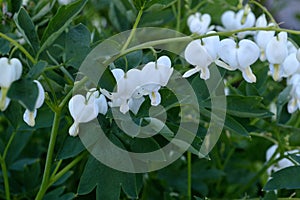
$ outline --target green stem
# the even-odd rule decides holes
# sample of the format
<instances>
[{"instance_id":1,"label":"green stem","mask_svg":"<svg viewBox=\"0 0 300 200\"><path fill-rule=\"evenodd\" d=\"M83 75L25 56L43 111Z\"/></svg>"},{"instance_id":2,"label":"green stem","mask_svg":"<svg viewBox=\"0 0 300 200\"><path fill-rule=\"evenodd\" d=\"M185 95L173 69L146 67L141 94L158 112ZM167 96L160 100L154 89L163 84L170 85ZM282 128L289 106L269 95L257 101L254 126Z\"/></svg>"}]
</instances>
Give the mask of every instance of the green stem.
<instances>
[{"instance_id":1,"label":"green stem","mask_svg":"<svg viewBox=\"0 0 300 200\"><path fill-rule=\"evenodd\" d=\"M274 19L272 15L267 9L267 8L262 5L258 2L253 0L249 0L251 1L249 3L253 4L259 7L263 12L267 14L267 15L270 19L272 23L273 23L277 26L278 26L275 19Z\"/></svg>"},{"instance_id":2,"label":"green stem","mask_svg":"<svg viewBox=\"0 0 300 200\"><path fill-rule=\"evenodd\" d=\"M13 39L9 37L3 33L0 32L0 37L1 37L6 40L13 44L15 46L22 52L23 52L28 59L34 64L38 63L37 62L30 54L25 48L16 41Z\"/></svg>"},{"instance_id":3,"label":"green stem","mask_svg":"<svg viewBox=\"0 0 300 200\"><path fill-rule=\"evenodd\" d=\"M50 179L49 185L51 185L57 181L66 173L72 168L87 155L87 152L85 152L83 153L77 157L60 171L56 174Z\"/></svg>"},{"instance_id":4,"label":"green stem","mask_svg":"<svg viewBox=\"0 0 300 200\"><path fill-rule=\"evenodd\" d=\"M129 45L132 40L132 38L133 38L136 31L136 29L138 25L140 20L143 13L143 6L138 13L137 17L132 29L128 38L126 42L122 48L121 51L122 52L126 49L127 49Z\"/></svg>"},{"instance_id":5,"label":"green stem","mask_svg":"<svg viewBox=\"0 0 300 200\"><path fill-rule=\"evenodd\" d=\"M187 194L188 200L191 200L192 196L192 159L191 159L192 157L191 152L187 152Z\"/></svg>"},{"instance_id":6,"label":"green stem","mask_svg":"<svg viewBox=\"0 0 300 200\"><path fill-rule=\"evenodd\" d=\"M2 174L4 182L5 194L7 200L8 200L12 199L10 197L10 188L9 184L8 173L5 161L5 160L0 154L0 162L2 170Z\"/></svg>"},{"instance_id":7,"label":"green stem","mask_svg":"<svg viewBox=\"0 0 300 200\"><path fill-rule=\"evenodd\" d=\"M74 91L75 91L84 84L88 81L88 77L85 76L85 77L75 84L74 83L74 87L72 88L61 102L59 105L59 108L60 110L63 109L63 108L68 101L71 97Z\"/></svg>"},{"instance_id":8,"label":"green stem","mask_svg":"<svg viewBox=\"0 0 300 200\"><path fill-rule=\"evenodd\" d=\"M35 199L37 200L41 200L45 194L47 189L48 189L49 183L49 177L50 175L52 162L54 149L57 135L58 133L60 121L60 115L61 117L60 110L55 113L55 114L52 128L50 138L50 140L47 153L46 162L43 175L42 183L39 191Z\"/></svg>"},{"instance_id":9,"label":"green stem","mask_svg":"<svg viewBox=\"0 0 300 200\"><path fill-rule=\"evenodd\" d=\"M8 172L7 167L5 161L8 150L13 140L14 139L17 132L18 131L14 131L11 135L7 144L4 150L3 155L4 156L0 155L0 162L2 170L3 179L4 181L5 195L7 200L10 200L10 189L8 176Z\"/></svg>"}]
</instances>

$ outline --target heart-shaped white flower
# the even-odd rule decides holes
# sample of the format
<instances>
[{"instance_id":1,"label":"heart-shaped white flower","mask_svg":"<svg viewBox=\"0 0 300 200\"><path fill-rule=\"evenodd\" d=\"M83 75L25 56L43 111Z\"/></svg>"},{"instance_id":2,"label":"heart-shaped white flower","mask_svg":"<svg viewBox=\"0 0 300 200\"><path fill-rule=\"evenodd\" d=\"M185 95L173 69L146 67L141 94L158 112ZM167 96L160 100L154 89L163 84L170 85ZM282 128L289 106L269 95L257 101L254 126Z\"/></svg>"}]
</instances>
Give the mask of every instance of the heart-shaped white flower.
<instances>
[{"instance_id":1,"label":"heart-shaped white flower","mask_svg":"<svg viewBox=\"0 0 300 200\"><path fill-rule=\"evenodd\" d=\"M280 32L278 35L273 37L268 43L266 47L266 51L265 51L267 59L270 64L269 66L272 76L275 81L277 81L281 79L283 75L283 73L281 65L285 59L288 55L287 38L287 33L285 32Z\"/></svg>"},{"instance_id":2,"label":"heart-shaped white flower","mask_svg":"<svg viewBox=\"0 0 300 200\"><path fill-rule=\"evenodd\" d=\"M232 39L225 39L220 42L220 46L219 51L218 53L220 58L229 65L228 69L232 68L233 70L238 69L242 72L243 77L247 82L251 83L256 82L256 78L252 71L250 67L253 63L255 63L259 56L259 48L253 41L246 39L241 40L238 44Z\"/></svg>"},{"instance_id":3,"label":"heart-shaped white flower","mask_svg":"<svg viewBox=\"0 0 300 200\"><path fill-rule=\"evenodd\" d=\"M73 96L70 100L68 105L71 116L74 120L74 122L72 126L71 126L69 130L69 134L72 136L77 136L79 132L79 123L85 123L91 121L96 118L99 112L98 107L94 102L95 98L86 99L83 95L78 95Z\"/></svg>"},{"instance_id":4,"label":"heart-shaped white flower","mask_svg":"<svg viewBox=\"0 0 300 200\"><path fill-rule=\"evenodd\" d=\"M218 57L218 51L220 43L219 36L210 36L212 37L203 38L201 42L201 40L195 40L189 43L186 48L184 54L185 58L190 64L195 66L196 67L190 70L189 70L183 74L184 78L188 77L198 72L200 72L200 77L205 80L206 80L210 77L210 73L208 68L211 63L216 61ZM210 32L208 33L212 33L214 32Z\"/></svg>"},{"instance_id":5,"label":"heart-shaped white flower","mask_svg":"<svg viewBox=\"0 0 300 200\"><path fill-rule=\"evenodd\" d=\"M36 80L33 81L37 84L38 90L38 96L36 100L36 101L33 112L27 109L26 109L23 116L23 120L30 126L35 126L35 120L37 113L37 109L41 107L43 105L45 98L45 93L43 88L40 82Z\"/></svg>"},{"instance_id":6,"label":"heart-shaped white flower","mask_svg":"<svg viewBox=\"0 0 300 200\"><path fill-rule=\"evenodd\" d=\"M198 33L196 34L202 35L208 32L210 29L209 24L210 26L211 20L211 16L208 14L202 14L198 12L188 17L187 23L191 32L194 33Z\"/></svg>"},{"instance_id":7,"label":"heart-shaped white flower","mask_svg":"<svg viewBox=\"0 0 300 200\"><path fill-rule=\"evenodd\" d=\"M19 79L20 79L22 72L22 66L21 62L17 59L15 58L9 59L5 57L1 57L3 58L0 58L0 81L1 93L0 106L0 110L4 111L7 107L7 103L6 98L8 90L11 84L15 81Z\"/></svg>"}]
</instances>

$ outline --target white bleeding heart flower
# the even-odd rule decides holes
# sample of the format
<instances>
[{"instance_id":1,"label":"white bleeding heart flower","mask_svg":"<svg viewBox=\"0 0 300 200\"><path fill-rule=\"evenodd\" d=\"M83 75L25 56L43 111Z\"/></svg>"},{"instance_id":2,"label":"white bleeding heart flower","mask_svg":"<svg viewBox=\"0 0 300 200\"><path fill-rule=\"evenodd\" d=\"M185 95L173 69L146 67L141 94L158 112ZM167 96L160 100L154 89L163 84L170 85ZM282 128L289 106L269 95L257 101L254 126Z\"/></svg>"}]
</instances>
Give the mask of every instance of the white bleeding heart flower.
<instances>
[{"instance_id":1,"label":"white bleeding heart flower","mask_svg":"<svg viewBox=\"0 0 300 200\"><path fill-rule=\"evenodd\" d=\"M270 71L274 80L276 81L280 80L283 76L283 70L281 66L285 59L288 55L287 38L287 33L285 32L280 32L278 35L273 37L268 43L266 47L266 57L269 63L269 65Z\"/></svg>"},{"instance_id":2,"label":"white bleeding heart flower","mask_svg":"<svg viewBox=\"0 0 300 200\"><path fill-rule=\"evenodd\" d=\"M220 42L220 46L219 51L218 53L220 58L224 61L223 66L226 62L229 66L226 68L232 70L239 69L242 73L243 77L247 82L251 83L256 82L256 78L252 71L250 67L253 63L255 63L259 56L259 48L253 41L246 39L241 40L238 44L232 39L225 39ZM218 64L220 63L215 63Z\"/></svg>"},{"instance_id":3,"label":"white bleeding heart flower","mask_svg":"<svg viewBox=\"0 0 300 200\"><path fill-rule=\"evenodd\" d=\"M79 124L82 123L86 123L91 121L96 118L97 118L99 112L99 108L96 104L95 102L95 98L86 99L83 95L78 94L72 97L69 102L68 107L71 115L74 120L74 122L70 128L69 129L69 134L72 136L77 136L79 133Z\"/></svg>"},{"instance_id":4,"label":"white bleeding heart flower","mask_svg":"<svg viewBox=\"0 0 300 200\"><path fill-rule=\"evenodd\" d=\"M223 13L221 17L221 21L224 27L218 27L217 29L221 31L230 31L238 29L253 27L256 19L255 16L248 5L246 5L245 8L240 10L236 13L233 11L229 10ZM239 38L244 38L246 35L251 34L253 33L249 31L244 31L246 32L241 32L237 34Z\"/></svg>"},{"instance_id":5,"label":"white bleeding heart flower","mask_svg":"<svg viewBox=\"0 0 300 200\"><path fill-rule=\"evenodd\" d=\"M20 79L22 72L22 65L20 61L16 58L9 59L5 57L1 58L0 59L0 81L1 93L0 106L0 110L4 111L7 106L6 105L7 101L6 100L7 93L10 86L13 82L19 79Z\"/></svg>"},{"instance_id":6,"label":"white bleeding heart flower","mask_svg":"<svg viewBox=\"0 0 300 200\"><path fill-rule=\"evenodd\" d=\"M125 114L130 110L136 115L140 107L145 100L143 96L148 95L151 101L151 105L155 106L159 105L161 101L161 97L159 93L159 89L164 86L166 86L173 72L173 68L171 68L171 60L166 56L162 56L155 62L150 62L145 65L142 70L136 69L131 69L125 73L120 69L113 69L112 72L116 80L117 84L117 92L110 93L104 89L100 90L104 95L110 99L109 105L112 107L120 107L120 111Z\"/></svg>"},{"instance_id":7,"label":"white bleeding heart flower","mask_svg":"<svg viewBox=\"0 0 300 200\"><path fill-rule=\"evenodd\" d=\"M95 99L91 99L92 102L93 100L95 104L98 108L98 112L101 114L105 115L107 113L108 107L107 101L104 95L99 92L96 88L91 88L93 89L90 89L86 96L87 99L93 98Z\"/></svg>"},{"instance_id":8,"label":"white bleeding heart flower","mask_svg":"<svg viewBox=\"0 0 300 200\"><path fill-rule=\"evenodd\" d=\"M297 110L300 109L300 74L294 74L289 80L288 78L287 84L290 85L291 85L290 97L291 97L288 103L288 111L289 113L293 113Z\"/></svg>"},{"instance_id":9,"label":"white bleeding heart flower","mask_svg":"<svg viewBox=\"0 0 300 200\"><path fill-rule=\"evenodd\" d=\"M200 78L206 80L210 77L210 73L208 68L211 63L215 62L218 58L218 53L220 42L219 36L210 36L212 37L207 37L202 39L202 41L200 40L195 40L189 43L186 48L184 54L184 56L188 63L195 66L196 67L190 70L189 70L183 74L184 78L188 77L198 72L200 72ZM210 32L208 33L212 33L214 32Z\"/></svg>"},{"instance_id":10,"label":"white bleeding heart flower","mask_svg":"<svg viewBox=\"0 0 300 200\"><path fill-rule=\"evenodd\" d=\"M254 37L254 40L259 47L260 49L260 59L261 61L265 61L266 60L266 56L265 53L266 47L270 40L274 37L275 33L275 31L257 31ZM264 13L257 19L256 23L256 27L264 27L271 26L274 24L269 24L268 26L267 21Z\"/></svg>"},{"instance_id":11,"label":"white bleeding heart flower","mask_svg":"<svg viewBox=\"0 0 300 200\"><path fill-rule=\"evenodd\" d=\"M288 54L288 55L294 53L296 53L298 49L297 48L292 42L288 40L287 42Z\"/></svg>"},{"instance_id":12,"label":"white bleeding heart flower","mask_svg":"<svg viewBox=\"0 0 300 200\"><path fill-rule=\"evenodd\" d=\"M294 75L292 74L300 73L300 63L298 59L297 58L297 53L290 53L285 59L282 64L283 75L281 76L286 77L288 77Z\"/></svg>"},{"instance_id":13,"label":"white bleeding heart flower","mask_svg":"<svg viewBox=\"0 0 300 200\"><path fill-rule=\"evenodd\" d=\"M194 14L189 16L187 22L189 28L192 33L196 33L200 35L202 35L206 33L214 27L209 27L209 26L211 22L211 16L208 14L202 14L198 12Z\"/></svg>"},{"instance_id":14,"label":"white bleeding heart flower","mask_svg":"<svg viewBox=\"0 0 300 200\"><path fill-rule=\"evenodd\" d=\"M27 109L26 109L23 116L23 120L30 126L32 127L35 126L35 120L37 113L37 109L41 107L43 105L45 98L45 93L43 88L39 81L35 80L33 81L37 84L38 90L38 95L37 99L35 103L34 109L35 110L31 111Z\"/></svg>"},{"instance_id":15,"label":"white bleeding heart flower","mask_svg":"<svg viewBox=\"0 0 300 200\"><path fill-rule=\"evenodd\" d=\"M278 161L278 162L271 166L267 169L267 172L269 176L273 173L282 169L283 169L287 167L294 166L295 164L293 162L286 158L284 158ZM278 145L272 145L266 152L266 161L268 162L274 154L278 148ZM284 152L284 155L287 156L290 154L295 154L299 155L299 150L290 150L292 151L288 151ZM275 155L275 159L278 159L280 157L280 153L278 153Z\"/></svg>"}]
</instances>

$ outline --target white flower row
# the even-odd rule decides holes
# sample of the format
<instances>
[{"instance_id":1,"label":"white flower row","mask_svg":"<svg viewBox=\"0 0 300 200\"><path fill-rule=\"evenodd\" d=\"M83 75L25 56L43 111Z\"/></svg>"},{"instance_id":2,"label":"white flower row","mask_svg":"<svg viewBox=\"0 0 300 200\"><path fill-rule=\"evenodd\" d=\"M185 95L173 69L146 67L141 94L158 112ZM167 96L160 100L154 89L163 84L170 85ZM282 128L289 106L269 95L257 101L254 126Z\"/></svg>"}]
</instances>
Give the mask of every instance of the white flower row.
<instances>
[{"instance_id":1,"label":"white flower row","mask_svg":"<svg viewBox=\"0 0 300 200\"><path fill-rule=\"evenodd\" d=\"M249 6L247 4L245 8L240 10L236 13L230 10L223 13L221 19L223 27L211 25L211 18L209 14L196 13L188 18L187 23L191 32L201 35L216 33L216 36L205 37L191 42L186 48L184 53L186 61L195 67L187 71L183 76L188 77L200 71L200 77L205 80L210 77L209 66L213 63L228 70L240 70L245 81L252 83L256 82L256 76L252 71L250 66L255 63L258 59L263 62L268 62L269 66L269 73L275 81L280 81L284 78L287 78L289 84L293 85L290 95L290 101L288 105L288 112L293 113L300 108L300 85L299 81L300 71L300 50L290 41L286 32L280 32L277 34L271 30L250 31L238 32L236 38L228 38L221 40L215 31L211 31L215 28L220 31L233 31L239 29L254 27L269 27L275 24L268 23L265 15L263 14L256 19Z\"/></svg>"}]
</instances>

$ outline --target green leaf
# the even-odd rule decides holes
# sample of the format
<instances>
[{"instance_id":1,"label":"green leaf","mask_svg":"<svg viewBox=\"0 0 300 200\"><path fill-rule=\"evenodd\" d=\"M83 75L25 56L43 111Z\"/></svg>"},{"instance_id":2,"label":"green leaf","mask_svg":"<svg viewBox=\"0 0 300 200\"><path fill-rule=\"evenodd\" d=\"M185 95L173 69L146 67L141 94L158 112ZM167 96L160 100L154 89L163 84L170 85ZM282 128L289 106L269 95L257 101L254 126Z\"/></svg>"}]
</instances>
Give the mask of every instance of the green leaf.
<instances>
[{"instance_id":1,"label":"green leaf","mask_svg":"<svg viewBox=\"0 0 300 200\"><path fill-rule=\"evenodd\" d=\"M89 31L86 26L82 25L84 24L80 24L70 29L70 31L66 34L65 45L66 61L67 65L69 65L77 69L78 69L88 53L89 53L90 49L90 42L91 36Z\"/></svg>"},{"instance_id":2,"label":"green leaf","mask_svg":"<svg viewBox=\"0 0 300 200\"><path fill-rule=\"evenodd\" d=\"M276 101L277 110L276 108L277 112L277 122L281 122L283 117L283 111L284 107L288 102L290 100L289 95L290 97L290 92L292 88L292 86L290 85L286 87L278 96L277 103Z\"/></svg>"},{"instance_id":3,"label":"green leaf","mask_svg":"<svg viewBox=\"0 0 300 200\"><path fill-rule=\"evenodd\" d=\"M21 105L17 102L12 101L8 107L5 111L4 113L10 124L15 129L17 129L22 122L23 119L22 118L23 112L22 114L22 109Z\"/></svg>"},{"instance_id":4,"label":"green leaf","mask_svg":"<svg viewBox=\"0 0 300 200\"><path fill-rule=\"evenodd\" d=\"M300 189L300 166L291 166L278 171L273 174L272 174L271 178L272 177L266 184L263 189L266 191L272 190L285 189Z\"/></svg>"},{"instance_id":5,"label":"green leaf","mask_svg":"<svg viewBox=\"0 0 300 200\"><path fill-rule=\"evenodd\" d=\"M63 194L66 188L67 187L63 186L58 188L57 188L49 192L45 195L43 199L46 200L54 200L52 199L59 200L71 200L75 198L75 194L73 193L71 193Z\"/></svg>"},{"instance_id":6,"label":"green leaf","mask_svg":"<svg viewBox=\"0 0 300 200\"><path fill-rule=\"evenodd\" d=\"M10 45L9 41L6 40L2 38L0 38L0 54L4 55L9 53L10 49Z\"/></svg>"},{"instance_id":7,"label":"green leaf","mask_svg":"<svg viewBox=\"0 0 300 200\"><path fill-rule=\"evenodd\" d=\"M119 200L121 186L127 195L131 200L132 198L137 199L138 197L136 178L137 175L117 171L106 166L101 163L92 156L90 156L81 177L78 190L78 194L88 194L96 187L97 200L103 200L101 199L110 200Z\"/></svg>"},{"instance_id":8,"label":"green leaf","mask_svg":"<svg viewBox=\"0 0 300 200\"><path fill-rule=\"evenodd\" d=\"M20 171L24 170L24 169L26 166L34 164L36 161L37 163L37 159L35 158L25 158L18 160L11 165L10 168L11 170Z\"/></svg>"},{"instance_id":9,"label":"green leaf","mask_svg":"<svg viewBox=\"0 0 300 200\"><path fill-rule=\"evenodd\" d=\"M230 96L226 96L227 102L227 107L226 112L231 115L243 118L260 118L269 117L273 115L268 109L264 108L262 104L261 105L262 97L256 96L248 96L232 95L228 95ZM206 101L205 103L207 108L211 108L210 101ZM214 97L214 99L220 98L218 97ZM217 106L216 108L213 109L219 109ZM221 109L223 109L224 108L220 108Z\"/></svg>"},{"instance_id":10,"label":"green leaf","mask_svg":"<svg viewBox=\"0 0 300 200\"><path fill-rule=\"evenodd\" d=\"M11 99L17 101L18 101L24 106L31 111L34 111L35 105L38 95L38 87L36 83L29 79L22 78L17 81L13 82L10 87L7 96Z\"/></svg>"},{"instance_id":11,"label":"green leaf","mask_svg":"<svg viewBox=\"0 0 300 200\"><path fill-rule=\"evenodd\" d=\"M58 159L65 159L74 157L81 153L81 152L85 150L85 148L81 141L79 137L73 137L67 136L64 142L63 143L62 147L59 152L57 158Z\"/></svg>"},{"instance_id":12,"label":"green leaf","mask_svg":"<svg viewBox=\"0 0 300 200\"><path fill-rule=\"evenodd\" d=\"M36 80L41 74L47 66L49 64L45 61L41 61L41 60L31 68L27 75L27 78L30 78Z\"/></svg>"},{"instance_id":13,"label":"green leaf","mask_svg":"<svg viewBox=\"0 0 300 200\"><path fill-rule=\"evenodd\" d=\"M28 44L30 45L35 53L37 52L40 46L39 41L39 39L34 25L29 15L24 8L21 8L17 14L14 17L15 22L19 30Z\"/></svg>"},{"instance_id":14,"label":"green leaf","mask_svg":"<svg viewBox=\"0 0 300 200\"><path fill-rule=\"evenodd\" d=\"M225 120L224 127L229 130L235 133L240 135L249 137L249 134L247 130L240 123L232 117L231 117L228 115L227 115Z\"/></svg>"},{"instance_id":15,"label":"green leaf","mask_svg":"<svg viewBox=\"0 0 300 200\"><path fill-rule=\"evenodd\" d=\"M60 7L55 15L50 21L42 37L41 41L42 45L39 51L40 54L43 51L53 43L67 27L73 20L81 11L85 5L87 1L88 0L79 0L75 2L67 5L65 5Z\"/></svg>"}]
</instances>

